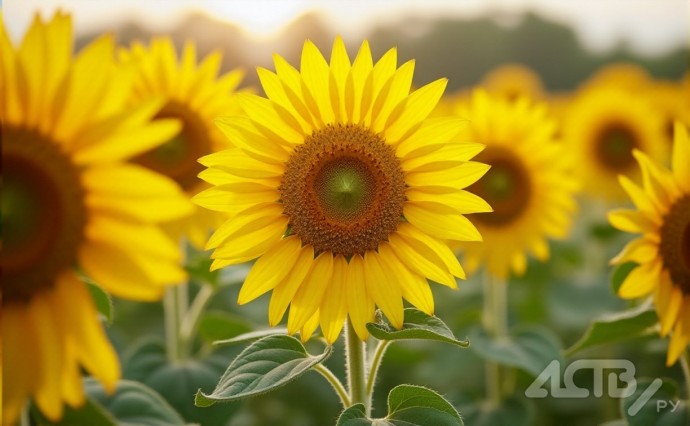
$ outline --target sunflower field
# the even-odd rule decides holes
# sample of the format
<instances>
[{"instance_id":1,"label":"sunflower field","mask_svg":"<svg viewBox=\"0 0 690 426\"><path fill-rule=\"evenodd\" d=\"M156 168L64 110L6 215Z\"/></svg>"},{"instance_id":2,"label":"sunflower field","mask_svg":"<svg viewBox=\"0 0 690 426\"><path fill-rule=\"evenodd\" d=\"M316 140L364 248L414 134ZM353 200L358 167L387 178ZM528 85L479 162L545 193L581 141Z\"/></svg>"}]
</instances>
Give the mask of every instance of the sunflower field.
<instances>
[{"instance_id":1,"label":"sunflower field","mask_svg":"<svg viewBox=\"0 0 690 426\"><path fill-rule=\"evenodd\" d=\"M623 426L690 426L690 83L687 6L682 0L582 2L582 6L523 0L491 5L436 0L426 3L248 0L97 3L92 1L13 1L2 3L0 30L0 119L2 134L1 367L2 425L414 426ZM627 44L598 49L591 41L605 34L595 22L627 34Z\"/></svg>"}]
</instances>

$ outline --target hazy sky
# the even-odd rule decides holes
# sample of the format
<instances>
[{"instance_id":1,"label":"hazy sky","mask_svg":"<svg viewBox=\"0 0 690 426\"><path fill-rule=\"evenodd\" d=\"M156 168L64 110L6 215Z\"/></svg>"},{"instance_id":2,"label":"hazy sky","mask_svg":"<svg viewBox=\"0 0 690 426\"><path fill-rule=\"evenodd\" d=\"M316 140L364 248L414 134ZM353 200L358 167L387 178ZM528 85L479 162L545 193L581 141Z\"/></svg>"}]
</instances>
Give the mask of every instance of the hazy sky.
<instances>
[{"instance_id":1,"label":"hazy sky","mask_svg":"<svg viewBox=\"0 0 690 426\"><path fill-rule=\"evenodd\" d=\"M605 51L623 40L636 51L645 54L661 54L690 41L690 4L688 0L116 0L110 1L88 0L2 0L3 17L12 37L16 40L25 30L36 9L48 15L58 8L72 12L77 32L92 31L105 27L112 27L115 22L132 17L142 24L164 32L188 10L201 10L219 19L236 24L255 37L271 38L284 26L303 13L312 10L322 12L336 31L346 36L361 36L374 24L393 24L405 16L428 17L470 17L491 15L507 22L526 10L532 10L556 21L570 24L584 43L593 50Z\"/></svg>"}]
</instances>

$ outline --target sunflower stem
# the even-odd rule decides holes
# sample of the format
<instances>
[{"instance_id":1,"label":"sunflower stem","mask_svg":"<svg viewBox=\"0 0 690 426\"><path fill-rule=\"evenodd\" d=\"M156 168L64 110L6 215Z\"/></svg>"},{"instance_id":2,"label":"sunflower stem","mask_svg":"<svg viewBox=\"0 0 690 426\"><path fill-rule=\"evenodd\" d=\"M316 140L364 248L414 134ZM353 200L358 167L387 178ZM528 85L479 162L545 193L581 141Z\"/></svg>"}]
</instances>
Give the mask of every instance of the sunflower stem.
<instances>
[{"instance_id":1,"label":"sunflower stem","mask_svg":"<svg viewBox=\"0 0 690 426\"><path fill-rule=\"evenodd\" d=\"M506 281L502 279L494 279L488 271L485 271L483 284L484 302L482 319L482 323L485 330L490 337L496 340L502 339L508 335L507 310L507 288ZM487 398L490 403L495 406L499 406L502 398L501 386L502 382L501 377L501 366L497 363L487 359L485 366L485 377Z\"/></svg>"},{"instance_id":2,"label":"sunflower stem","mask_svg":"<svg viewBox=\"0 0 690 426\"><path fill-rule=\"evenodd\" d=\"M382 361L384 355L386 350L391 342L387 340L379 341L375 349L373 357L370 365L368 374L366 391L368 398L368 406L371 406L372 399L378 371Z\"/></svg>"},{"instance_id":3,"label":"sunflower stem","mask_svg":"<svg viewBox=\"0 0 690 426\"><path fill-rule=\"evenodd\" d=\"M358 337L350 320L348 319L345 328L346 363L348 379L348 385L351 404L363 403L365 407L365 410L368 416L370 410L369 401L370 399L367 393L366 384L366 375L365 344Z\"/></svg>"},{"instance_id":4,"label":"sunflower stem","mask_svg":"<svg viewBox=\"0 0 690 426\"><path fill-rule=\"evenodd\" d=\"M165 334L166 349L169 361L173 363L181 361L184 357L183 351L181 345L180 331L182 322L188 307L188 283L184 282L166 288L163 303L164 312ZM180 243L180 248L182 255L181 265L186 262L186 241L183 239Z\"/></svg>"},{"instance_id":5,"label":"sunflower stem","mask_svg":"<svg viewBox=\"0 0 690 426\"><path fill-rule=\"evenodd\" d=\"M687 348L681 355L680 360L681 367L683 372L685 381L686 389L686 398L690 401L690 352Z\"/></svg>"},{"instance_id":6,"label":"sunflower stem","mask_svg":"<svg viewBox=\"0 0 690 426\"><path fill-rule=\"evenodd\" d=\"M198 324L204 309L214 294L214 289L212 285L203 283L199 290L181 321L179 333L179 341L180 351L182 359L188 358L191 354L192 350L192 345L197 332Z\"/></svg>"},{"instance_id":7,"label":"sunflower stem","mask_svg":"<svg viewBox=\"0 0 690 426\"><path fill-rule=\"evenodd\" d=\"M312 368L323 376L329 383L332 387L338 396L344 409L345 408L349 407L351 404L350 398L347 391L341 382L330 369L321 364L317 364Z\"/></svg>"}]
</instances>

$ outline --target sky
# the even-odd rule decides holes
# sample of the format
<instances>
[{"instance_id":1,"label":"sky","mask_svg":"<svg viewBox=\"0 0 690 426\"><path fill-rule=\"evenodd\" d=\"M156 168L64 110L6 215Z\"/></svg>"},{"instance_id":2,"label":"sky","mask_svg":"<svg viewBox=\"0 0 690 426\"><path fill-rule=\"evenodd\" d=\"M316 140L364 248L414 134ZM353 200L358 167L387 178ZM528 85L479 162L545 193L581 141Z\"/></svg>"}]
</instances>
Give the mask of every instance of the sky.
<instances>
[{"instance_id":1,"label":"sky","mask_svg":"<svg viewBox=\"0 0 690 426\"><path fill-rule=\"evenodd\" d=\"M507 23L527 10L535 11L543 16L573 27L581 41L594 52L605 52L624 41L634 52L645 55L661 55L682 45L690 44L690 2L686 0L120 0L110 1L88 0L3 0L3 18L12 38L18 40L29 24L34 13L39 9L46 17L58 8L72 12L77 33L97 31L103 27L111 28L119 21L131 18L156 30L163 31L173 26L187 11L200 10L221 20L238 25L249 35L261 39L277 37L279 30L307 11L320 11L336 31L346 36L361 37L374 25L391 25L409 16L434 18L439 17L477 17L489 15Z\"/></svg>"}]
</instances>

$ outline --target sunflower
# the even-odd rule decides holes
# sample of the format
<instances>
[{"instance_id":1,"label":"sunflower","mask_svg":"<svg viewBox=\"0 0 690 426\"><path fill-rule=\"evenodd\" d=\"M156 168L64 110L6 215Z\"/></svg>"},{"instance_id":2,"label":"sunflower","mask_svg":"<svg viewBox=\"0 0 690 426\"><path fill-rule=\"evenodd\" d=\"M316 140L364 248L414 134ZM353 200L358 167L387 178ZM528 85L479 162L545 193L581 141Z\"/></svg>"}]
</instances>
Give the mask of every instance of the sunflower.
<instances>
[{"instance_id":1,"label":"sunflower","mask_svg":"<svg viewBox=\"0 0 690 426\"><path fill-rule=\"evenodd\" d=\"M177 123L166 120L149 122L163 104L156 100L126 110L123 96L130 82L116 71L113 38L104 36L89 44L77 57L72 56L72 26L70 17L59 12L46 24L37 15L18 49L12 46L4 27L0 24L0 119L2 123L2 249L0 259L2 268L3 424L13 424L30 396L48 419L57 420L62 416L64 402L76 407L84 402L80 369L90 372L112 392L120 374L118 360L97 318L97 312L80 274L87 274L114 295L149 301L160 296L165 283L183 280L185 272L176 266L180 256L176 246L155 225L161 221L176 219L192 208L173 182L139 166L127 165L121 161L164 142L180 129Z\"/></svg>"},{"instance_id":2,"label":"sunflower","mask_svg":"<svg viewBox=\"0 0 690 426\"><path fill-rule=\"evenodd\" d=\"M136 74L129 101L132 106L154 99L164 99L165 103L156 118L171 118L180 120L182 129L166 143L136 156L132 161L173 179L190 198L208 186L196 176L204 168L196 161L199 157L231 147L213 123L213 119L218 116L236 115L241 111L238 104L232 95L243 77L242 70L235 70L217 77L222 55L218 52L212 53L197 65L196 47L192 42L185 43L179 62L171 39L160 38L152 40L149 48L139 43L134 43L130 49L120 49L121 63L134 65ZM224 215L201 208L195 208L191 215L166 225L166 230L176 239L184 236L196 247L203 247L211 230L216 228L226 219Z\"/></svg>"},{"instance_id":3,"label":"sunflower","mask_svg":"<svg viewBox=\"0 0 690 426\"><path fill-rule=\"evenodd\" d=\"M206 156L200 161L209 168L200 176L215 186L194 198L198 204L232 215L209 240L208 248L215 248L213 269L257 258L241 289L237 303L246 304L272 289L268 315L271 326L280 322L289 304L288 332L301 330L302 339L307 339L318 323L328 342L335 342L348 315L359 338L367 339L366 323L373 320L377 305L396 328L403 325L403 298L426 313L433 313L434 303L427 278L452 288L465 273L444 240L480 240L480 234L463 214L490 209L483 200L462 189L476 181L489 167L469 160L481 150L483 145L457 142L454 138L463 125L462 120L450 118L427 118L445 89L447 79L439 79L410 93L414 60L397 67L397 49L391 49L374 65L368 42L364 41L352 64L341 38L335 38L329 65L312 41L305 41L299 72L278 55L273 56L277 73L261 68L257 70L268 99L252 94L238 95L246 117L221 118L217 124L237 148Z\"/></svg>"},{"instance_id":4,"label":"sunflower","mask_svg":"<svg viewBox=\"0 0 690 426\"><path fill-rule=\"evenodd\" d=\"M542 99L546 96L539 76L532 70L524 65L516 64L505 64L489 72L483 79L479 85L492 95L502 96L512 101L522 97L526 97L530 99Z\"/></svg>"},{"instance_id":5,"label":"sunflower","mask_svg":"<svg viewBox=\"0 0 690 426\"><path fill-rule=\"evenodd\" d=\"M621 175L620 182L638 210L617 210L609 213L610 223L621 231L644 234L630 243L612 261L613 265L633 261L639 264L626 278L619 289L619 296L629 299L653 294L657 313L659 317L662 337L672 333L667 358L667 365L674 364L690 342L690 168L690 140L687 129L678 122L675 126L675 137L673 149L671 171L653 161L649 156L638 150L634 151L634 155L640 166L644 185L640 187L627 177Z\"/></svg>"},{"instance_id":6,"label":"sunflower","mask_svg":"<svg viewBox=\"0 0 690 426\"><path fill-rule=\"evenodd\" d=\"M655 107L662 113L664 134L669 146L673 143L674 123L678 121L686 125L690 125L690 85L683 85L681 82L662 80L652 82L649 88L649 96Z\"/></svg>"},{"instance_id":7,"label":"sunflower","mask_svg":"<svg viewBox=\"0 0 690 426\"><path fill-rule=\"evenodd\" d=\"M647 89L653 80L644 68L632 63L622 62L609 64L599 69L584 82L582 89L588 88L601 87L615 88L632 93Z\"/></svg>"},{"instance_id":8,"label":"sunflower","mask_svg":"<svg viewBox=\"0 0 690 426\"><path fill-rule=\"evenodd\" d=\"M562 144L554 138L555 122L548 118L545 105L532 103L525 98L512 102L503 97L490 95L479 89L474 95L467 109L461 107L456 114L470 120L468 138L486 145L485 150L478 155L476 159L491 166L485 177L467 189L485 199L493 208L493 213L472 215L472 220L483 237L483 243L470 242L461 244L465 258L467 270L473 272L483 263L490 274L501 279L507 278L511 271L517 275L522 275L526 268L528 250L543 262L549 257L547 238L564 238L569 230L576 205L573 195L577 185L573 176Z\"/></svg>"},{"instance_id":9,"label":"sunflower","mask_svg":"<svg viewBox=\"0 0 690 426\"><path fill-rule=\"evenodd\" d=\"M622 174L635 176L637 169L632 153L635 148L646 153L655 159L662 159L666 154L668 144L664 143L663 117L659 110L654 108L650 100L620 89L601 86L585 90L577 95L566 114L563 125L563 137L570 146L570 150L574 155L578 173L584 188L590 195L610 201L617 201L624 198L624 194L617 182L617 175Z\"/></svg>"}]
</instances>

